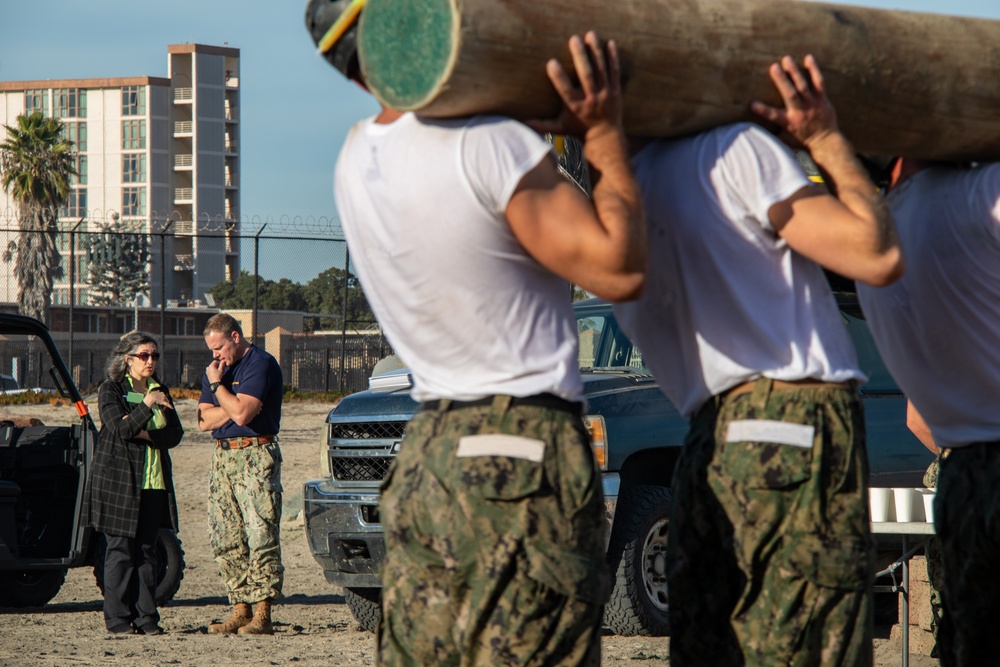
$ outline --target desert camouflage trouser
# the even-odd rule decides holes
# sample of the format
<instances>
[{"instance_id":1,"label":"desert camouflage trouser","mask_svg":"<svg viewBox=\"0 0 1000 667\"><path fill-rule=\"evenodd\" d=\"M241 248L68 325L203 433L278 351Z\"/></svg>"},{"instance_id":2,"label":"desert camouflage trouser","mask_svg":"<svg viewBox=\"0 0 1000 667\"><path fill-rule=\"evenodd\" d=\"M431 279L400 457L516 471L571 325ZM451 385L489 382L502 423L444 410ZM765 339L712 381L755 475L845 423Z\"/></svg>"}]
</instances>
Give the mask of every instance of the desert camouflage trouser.
<instances>
[{"instance_id":1,"label":"desert camouflage trouser","mask_svg":"<svg viewBox=\"0 0 1000 667\"><path fill-rule=\"evenodd\" d=\"M769 380L760 379L751 393L711 399L695 416L675 470L671 520L667 549L671 631L670 660L674 667L748 665L771 667L779 665L830 665L861 666L872 665L874 546L870 534L862 405L853 390L833 388L773 389Z\"/></svg>"},{"instance_id":2,"label":"desert camouflage trouser","mask_svg":"<svg viewBox=\"0 0 1000 667\"><path fill-rule=\"evenodd\" d=\"M382 488L381 505L387 552L383 573L382 619L378 632L378 664L395 666L456 665L466 666L599 665L603 605L610 589L605 555L606 528L599 474L579 413L531 406L510 406L510 397L497 396L491 406L451 408L446 400L435 410L423 410L409 422L399 455Z\"/></svg>"},{"instance_id":3,"label":"desert camouflage trouser","mask_svg":"<svg viewBox=\"0 0 1000 667\"><path fill-rule=\"evenodd\" d=\"M943 609L942 592L942 557L940 541L937 537L932 537L927 543L925 550L926 564L930 593L930 627L935 643L931 653L932 658L937 656L937 649L936 645ZM936 457L928 467L923 478L923 485L930 489L936 489L939 475L940 457Z\"/></svg>"},{"instance_id":4,"label":"desert camouflage trouser","mask_svg":"<svg viewBox=\"0 0 1000 667\"><path fill-rule=\"evenodd\" d=\"M279 537L282 492L281 479L281 455L277 442L234 450L215 449L210 481L208 509L209 527L213 549L231 604L256 602L280 597L283 578Z\"/></svg>"},{"instance_id":5,"label":"desert camouflage trouser","mask_svg":"<svg viewBox=\"0 0 1000 667\"><path fill-rule=\"evenodd\" d=\"M939 659L944 667L963 667L996 664L1000 651L1000 632L994 619L1000 600L1000 580L994 572L1000 560L1000 441L953 448L941 460L938 484L934 507L935 530L941 545L943 561L943 594L944 612L941 619L938 638Z\"/></svg>"}]
</instances>

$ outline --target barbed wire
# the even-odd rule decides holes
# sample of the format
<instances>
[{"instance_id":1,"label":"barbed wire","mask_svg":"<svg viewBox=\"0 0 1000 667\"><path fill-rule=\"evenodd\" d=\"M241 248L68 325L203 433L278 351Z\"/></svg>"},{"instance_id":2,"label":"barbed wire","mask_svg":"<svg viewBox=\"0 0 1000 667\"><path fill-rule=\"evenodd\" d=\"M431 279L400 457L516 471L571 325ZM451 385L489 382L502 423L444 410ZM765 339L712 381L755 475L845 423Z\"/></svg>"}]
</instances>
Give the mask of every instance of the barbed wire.
<instances>
[{"instance_id":1,"label":"barbed wire","mask_svg":"<svg viewBox=\"0 0 1000 667\"><path fill-rule=\"evenodd\" d=\"M318 236L328 240L344 241L344 233L337 217L290 214L260 216L256 215L227 216L222 214L214 215L202 214L193 219L177 210L166 213L154 211L141 215L124 215L116 209L89 209L82 215L64 215L58 219L59 231L94 232L105 226L121 221L138 223L146 227L138 233L151 234L183 234L204 235L217 234L241 237L282 238L304 238L310 236ZM0 231L15 232L20 231L17 210L11 207L0 208Z\"/></svg>"}]
</instances>

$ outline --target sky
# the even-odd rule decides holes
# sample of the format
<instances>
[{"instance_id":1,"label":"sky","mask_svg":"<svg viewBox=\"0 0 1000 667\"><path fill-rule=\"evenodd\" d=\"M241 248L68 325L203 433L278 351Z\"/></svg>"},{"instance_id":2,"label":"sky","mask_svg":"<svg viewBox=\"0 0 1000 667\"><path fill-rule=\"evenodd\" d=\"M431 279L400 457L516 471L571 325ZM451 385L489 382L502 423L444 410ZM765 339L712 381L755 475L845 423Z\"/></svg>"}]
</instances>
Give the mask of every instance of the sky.
<instances>
[{"instance_id":1,"label":"sky","mask_svg":"<svg viewBox=\"0 0 1000 667\"><path fill-rule=\"evenodd\" d=\"M0 0L0 81L167 75L167 45L185 42L239 47L241 58L241 214L265 219L336 217L331 174L344 137L354 123L378 110L372 97L344 79L318 55L304 26L305 0L50 0L40 4L21 0ZM845 4L1000 19L1000 0L852 0ZM261 269L266 278L275 279L282 266L295 264L287 277L300 282L331 266L342 266L342 255L327 262L322 243L310 258L307 248L299 261Z\"/></svg>"}]
</instances>

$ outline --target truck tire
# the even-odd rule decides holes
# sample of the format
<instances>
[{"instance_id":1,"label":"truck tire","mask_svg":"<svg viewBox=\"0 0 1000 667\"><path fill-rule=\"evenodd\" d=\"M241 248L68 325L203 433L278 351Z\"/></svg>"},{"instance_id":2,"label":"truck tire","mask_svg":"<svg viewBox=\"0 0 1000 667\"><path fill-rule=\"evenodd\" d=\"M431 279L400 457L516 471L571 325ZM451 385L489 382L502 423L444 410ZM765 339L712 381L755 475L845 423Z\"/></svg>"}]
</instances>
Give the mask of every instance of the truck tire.
<instances>
[{"instance_id":1,"label":"truck tire","mask_svg":"<svg viewBox=\"0 0 1000 667\"><path fill-rule=\"evenodd\" d=\"M345 600L353 615L358 622L362 630L370 632L376 631L381 615L380 603L381 593L381 588L344 588L344 594Z\"/></svg>"},{"instance_id":2,"label":"truck tire","mask_svg":"<svg viewBox=\"0 0 1000 667\"><path fill-rule=\"evenodd\" d=\"M669 600L667 591L665 551L672 495L666 487L639 485L633 487L626 487L619 500L615 515L608 556L613 576L613 589L605 610L605 625L619 635L665 636L669 634Z\"/></svg>"},{"instance_id":3,"label":"truck tire","mask_svg":"<svg viewBox=\"0 0 1000 667\"><path fill-rule=\"evenodd\" d=\"M157 573L156 602L158 606L165 606L172 599L179 589L185 568L184 553L179 537L172 529L160 528L156 541L157 561ZM94 554L94 575L96 583L103 597L104 589L104 566L106 550L106 539L103 533L97 533L95 537Z\"/></svg>"},{"instance_id":4,"label":"truck tire","mask_svg":"<svg viewBox=\"0 0 1000 667\"><path fill-rule=\"evenodd\" d=\"M57 595L65 579L67 568L51 570L5 571L0 572L0 607L39 607L44 605Z\"/></svg>"}]
</instances>

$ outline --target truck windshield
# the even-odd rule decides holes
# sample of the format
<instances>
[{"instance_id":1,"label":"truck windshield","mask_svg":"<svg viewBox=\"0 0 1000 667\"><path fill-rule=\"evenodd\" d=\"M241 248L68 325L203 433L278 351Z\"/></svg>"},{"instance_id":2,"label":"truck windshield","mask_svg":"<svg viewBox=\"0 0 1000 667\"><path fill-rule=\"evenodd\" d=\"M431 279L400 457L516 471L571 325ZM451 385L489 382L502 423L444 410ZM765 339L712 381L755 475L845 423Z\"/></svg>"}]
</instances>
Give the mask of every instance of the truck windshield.
<instances>
[{"instance_id":1,"label":"truck windshield","mask_svg":"<svg viewBox=\"0 0 1000 667\"><path fill-rule=\"evenodd\" d=\"M645 373L649 372L644 363L641 351L634 346L617 324L611 307L599 310L577 309L577 327L579 339L579 365L580 369L613 368Z\"/></svg>"}]
</instances>

